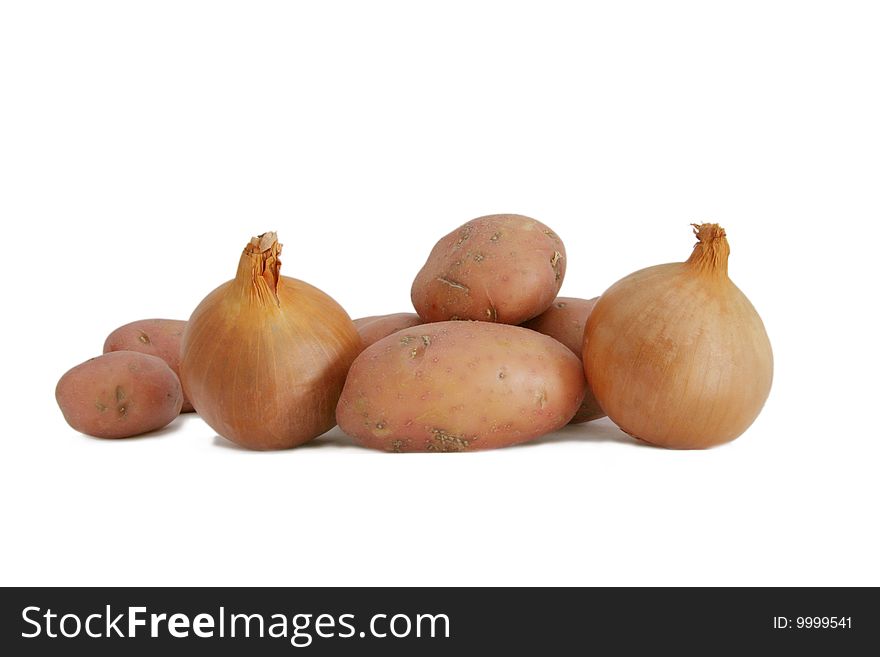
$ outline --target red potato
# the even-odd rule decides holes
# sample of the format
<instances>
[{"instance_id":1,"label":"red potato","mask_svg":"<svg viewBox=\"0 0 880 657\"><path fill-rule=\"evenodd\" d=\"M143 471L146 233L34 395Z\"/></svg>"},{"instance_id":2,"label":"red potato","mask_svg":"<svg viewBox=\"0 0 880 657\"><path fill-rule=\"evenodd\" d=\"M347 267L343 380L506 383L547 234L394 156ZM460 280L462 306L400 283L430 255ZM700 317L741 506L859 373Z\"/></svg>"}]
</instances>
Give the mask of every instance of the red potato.
<instances>
[{"instance_id":1,"label":"red potato","mask_svg":"<svg viewBox=\"0 0 880 657\"><path fill-rule=\"evenodd\" d=\"M393 452L437 451L442 452L478 450L517 444L561 428L573 417L583 398L585 387L582 361L558 341L525 328L501 324L451 321L423 325L387 336L362 352L350 369L337 410L339 428L365 446Z\"/></svg>"},{"instance_id":2,"label":"red potato","mask_svg":"<svg viewBox=\"0 0 880 657\"><path fill-rule=\"evenodd\" d=\"M362 339L365 348L385 337L400 330L413 327L423 323L419 315L412 313L397 313L365 317L353 320L356 327Z\"/></svg>"},{"instance_id":3,"label":"red potato","mask_svg":"<svg viewBox=\"0 0 880 657\"><path fill-rule=\"evenodd\" d=\"M502 214L481 217L470 221L441 239L434 247L412 286L411 296L415 309L425 322L465 319L512 324L519 324L538 315L548 308L557 294L563 281L566 266L565 249L561 240L550 228L535 219L515 214Z\"/></svg>"},{"instance_id":4,"label":"red potato","mask_svg":"<svg viewBox=\"0 0 880 657\"><path fill-rule=\"evenodd\" d=\"M540 315L522 324L523 326L556 339L578 356L582 354L586 321L598 297L589 300L569 297L557 297L548 309ZM605 415L588 386L587 386L583 402L575 415L569 424L582 423L605 417Z\"/></svg>"},{"instance_id":5,"label":"red potato","mask_svg":"<svg viewBox=\"0 0 880 657\"><path fill-rule=\"evenodd\" d=\"M164 427L179 415L183 399L182 389L178 377L164 361L158 357L131 351L117 351L93 358L71 369L61 377L56 388L56 399L65 419L72 428L83 433L102 438L123 438L137 435Z\"/></svg>"},{"instance_id":6,"label":"red potato","mask_svg":"<svg viewBox=\"0 0 880 657\"><path fill-rule=\"evenodd\" d=\"M126 350L138 352L156 356L165 361L179 378L179 372L182 336L187 322L183 320L159 319L146 319L129 323L114 330L107 338L104 344L103 353ZM193 407L189 400L184 396L182 412L193 412Z\"/></svg>"}]
</instances>

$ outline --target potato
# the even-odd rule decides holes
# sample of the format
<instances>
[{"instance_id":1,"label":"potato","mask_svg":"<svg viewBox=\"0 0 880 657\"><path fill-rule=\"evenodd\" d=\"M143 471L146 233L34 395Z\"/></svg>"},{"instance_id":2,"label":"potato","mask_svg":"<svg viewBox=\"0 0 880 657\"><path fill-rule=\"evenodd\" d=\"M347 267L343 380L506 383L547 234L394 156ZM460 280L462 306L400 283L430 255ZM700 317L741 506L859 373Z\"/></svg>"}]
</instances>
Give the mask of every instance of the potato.
<instances>
[{"instance_id":1,"label":"potato","mask_svg":"<svg viewBox=\"0 0 880 657\"><path fill-rule=\"evenodd\" d=\"M523 215L504 214L480 217L465 224L440 240L434 247L412 286L411 295L415 309L425 322L465 319L512 324L519 324L541 313L549 307L559 290L564 278L566 262L564 247L559 237L544 224Z\"/></svg>"},{"instance_id":2,"label":"potato","mask_svg":"<svg viewBox=\"0 0 880 657\"><path fill-rule=\"evenodd\" d=\"M598 297L588 300L569 297L557 297L548 309L540 315L522 324L522 326L547 335L557 340L574 352L576 356L581 357L583 347L585 323ZM605 415L588 386L583 401L570 424L581 423L601 418Z\"/></svg>"},{"instance_id":3,"label":"potato","mask_svg":"<svg viewBox=\"0 0 880 657\"><path fill-rule=\"evenodd\" d=\"M387 336L363 351L351 366L337 410L339 428L365 446L395 452L433 451L444 452L486 449L521 443L560 428L570 420L582 401L585 388L582 361L558 341L525 328L501 324L451 321L423 325Z\"/></svg>"},{"instance_id":4,"label":"potato","mask_svg":"<svg viewBox=\"0 0 880 657\"><path fill-rule=\"evenodd\" d=\"M353 320L363 342L364 348L389 335L403 329L414 327L423 323L419 316L413 313L396 313L386 315L370 316Z\"/></svg>"},{"instance_id":5,"label":"potato","mask_svg":"<svg viewBox=\"0 0 880 657\"><path fill-rule=\"evenodd\" d=\"M179 379L165 361L158 357L131 351L115 351L89 360L73 368L62 376L56 387L56 399L65 419L72 428L83 433L102 438L125 438L161 428L171 422L180 412L183 396Z\"/></svg>"},{"instance_id":6,"label":"potato","mask_svg":"<svg viewBox=\"0 0 880 657\"><path fill-rule=\"evenodd\" d=\"M104 344L103 353L125 350L134 351L156 356L164 360L179 378L180 357L182 336L187 322L183 320L159 319L146 319L129 323L114 330L107 338ZM182 412L190 412L194 410L192 405L184 394Z\"/></svg>"}]
</instances>

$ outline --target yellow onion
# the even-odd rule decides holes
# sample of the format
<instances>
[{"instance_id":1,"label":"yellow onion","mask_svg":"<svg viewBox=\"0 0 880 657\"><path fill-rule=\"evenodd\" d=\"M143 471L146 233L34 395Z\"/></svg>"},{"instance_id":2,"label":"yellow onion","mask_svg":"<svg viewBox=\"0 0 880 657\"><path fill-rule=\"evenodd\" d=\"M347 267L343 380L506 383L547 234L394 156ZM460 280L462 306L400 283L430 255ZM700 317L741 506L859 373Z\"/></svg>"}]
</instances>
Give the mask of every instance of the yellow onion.
<instances>
[{"instance_id":1,"label":"yellow onion","mask_svg":"<svg viewBox=\"0 0 880 657\"><path fill-rule=\"evenodd\" d=\"M193 312L183 336L180 371L182 384L199 415L220 435L250 449L282 449L297 446L329 430L335 423L335 409L350 365L361 349L361 341L351 318L331 297L305 282L279 275L281 246L274 231L252 239L241 255L236 277L211 292Z\"/></svg>"},{"instance_id":2,"label":"yellow onion","mask_svg":"<svg viewBox=\"0 0 880 657\"><path fill-rule=\"evenodd\" d=\"M664 447L686 449L708 447L734 440L752 424L766 401L772 383L773 363L771 347L762 321L749 300L728 277L729 246L724 229L716 224L693 225L698 242L687 262L659 265L638 271L613 284L597 301L586 323L583 354L588 383L603 410L624 431L641 440Z\"/></svg>"}]
</instances>

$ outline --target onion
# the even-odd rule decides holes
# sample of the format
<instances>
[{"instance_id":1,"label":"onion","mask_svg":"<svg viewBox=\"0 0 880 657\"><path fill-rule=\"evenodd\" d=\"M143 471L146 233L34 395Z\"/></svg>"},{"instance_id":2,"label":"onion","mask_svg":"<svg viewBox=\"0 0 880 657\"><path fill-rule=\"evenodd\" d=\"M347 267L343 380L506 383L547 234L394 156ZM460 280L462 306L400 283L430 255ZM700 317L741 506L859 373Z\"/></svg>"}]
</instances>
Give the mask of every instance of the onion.
<instances>
[{"instance_id":1,"label":"onion","mask_svg":"<svg viewBox=\"0 0 880 657\"><path fill-rule=\"evenodd\" d=\"M252 239L242 253L236 277L211 292L192 313L183 337L180 372L182 384L199 415L221 436L251 449L282 449L297 446L329 430L335 423L335 409L350 365L361 349L361 340L350 317L333 299L308 283L279 275L281 246L274 231Z\"/></svg>"},{"instance_id":2,"label":"onion","mask_svg":"<svg viewBox=\"0 0 880 657\"><path fill-rule=\"evenodd\" d=\"M600 297L587 321L583 352L585 368L590 387L604 411L622 430L643 441L670 448L704 448L731 441L743 433L757 417L770 391L773 369L772 351L763 323L751 303L727 276L729 247L724 230L716 224L693 225L698 242L687 262L660 265L641 270L618 281Z\"/></svg>"}]
</instances>

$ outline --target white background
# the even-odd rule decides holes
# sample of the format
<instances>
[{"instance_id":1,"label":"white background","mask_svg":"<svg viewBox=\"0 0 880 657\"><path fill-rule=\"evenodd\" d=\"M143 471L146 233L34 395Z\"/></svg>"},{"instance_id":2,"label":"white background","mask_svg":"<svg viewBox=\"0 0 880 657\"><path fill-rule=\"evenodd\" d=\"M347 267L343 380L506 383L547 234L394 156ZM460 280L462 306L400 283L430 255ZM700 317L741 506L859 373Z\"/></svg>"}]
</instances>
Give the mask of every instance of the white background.
<instances>
[{"instance_id":1,"label":"white background","mask_svg":"<svg viewBox=\"0 0 880 657\"><path fill-rule=\"evenodd\" d=\"M4 584L381 585L879 585L876 264L880 194L880 25L876 3L838 2L297 2L173 2L4 2L0 11L0 212L3 235L2 409L0 581ZM388 455L357 448L337 429L309 446L282 453L253 453L229 446L195 416L183 417L156 435L117 442L87 438L66 426L53 398L56 381L66 369L100 352L106 333L129 320L159 316L185 319L205 294L233 275L242 245L254 234L277 229L284 246L284 274L307 280L335 297L354 316L410 310L409 285L436 239L470 218L512 211L542 219L562 236L570 256L562 295L592 297L632 270L687 258L693 243L690 221L718 221L729 231L731 276L762 314L775 350L776 376L769 402L752 428L731 445L702 452L666 451L637 445L605 421L566 429L528 446L465 455Z\"/></svg>"}]
</instances>

